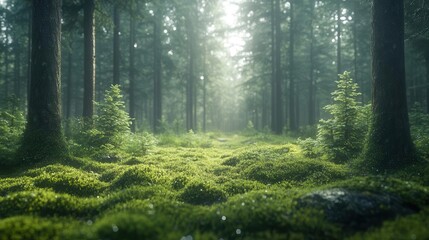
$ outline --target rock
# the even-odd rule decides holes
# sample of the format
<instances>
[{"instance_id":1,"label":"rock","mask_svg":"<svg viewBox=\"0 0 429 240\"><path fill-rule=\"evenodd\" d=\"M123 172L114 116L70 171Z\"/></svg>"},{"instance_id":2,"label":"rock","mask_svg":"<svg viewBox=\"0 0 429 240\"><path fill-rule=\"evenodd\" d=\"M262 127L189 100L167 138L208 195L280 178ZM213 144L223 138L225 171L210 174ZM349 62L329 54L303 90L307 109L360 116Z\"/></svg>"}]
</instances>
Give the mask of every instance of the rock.
<instances>
[{"instance_id":1,"label":"rock","mask_svg":"<svg viewBox=\"0 0 429 240\"><path fill-rule=\"evenodd\" d=\"M369 227L381 225L382 222L386 220L395 218L397 216L405 215L414 213L418 210L417 207L407 205L399 197L386 193L361 192L337 188L332 189L317 191L301 197L298 201L297 209L308 208L323 210L326 220L339 225L348 230L364 230L369 228Z\"/></svg>"}]
</instances>

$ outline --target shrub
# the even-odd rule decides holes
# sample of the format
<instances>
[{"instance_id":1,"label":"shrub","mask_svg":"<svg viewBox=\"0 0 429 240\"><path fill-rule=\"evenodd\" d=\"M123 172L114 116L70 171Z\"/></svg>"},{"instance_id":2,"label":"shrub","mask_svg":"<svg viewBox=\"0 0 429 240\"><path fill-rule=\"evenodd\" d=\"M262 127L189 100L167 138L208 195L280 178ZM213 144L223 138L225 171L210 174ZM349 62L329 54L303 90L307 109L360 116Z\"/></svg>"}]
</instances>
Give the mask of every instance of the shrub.
<instances>
[{"instance_id":1,"label":"shrub","mask_svg":"<svg viewBox=\"0 0 429 240\"><path fill-rule=\"evenodd\" d=\"M319 122L317 136L317 143L310 140L302 140L299 142L304 151L304 154L310 157L316 157L320 156L322 152L327 154L328 158L336 162L343 162L358 155L363 147L364 140L368 127L369 108L361 106L356 99L361 93L358 92L358 85L353 82L349 72L344 72L344 74L339 75L340 79L336 81L337 85L337 89L331 93L333 104L323 107L332 117L326 120L322 119Z\"/></svg>"},{"instance_id":2,"label":"shrub","mask_svg":"<svg viewBox=\"0 0 429 240\"><path fill-rule=\"evenodd\" d=\"M158 141L157 140L152 134L148 133L142 133L140 134L130 134L127 138L125 149L127 153L131 154L133 156L139 156L146 155L149 149L156 145Z\"/></svg>"},{"instance_id":3,"label":"shrub","mask_svg":"<svg viewBox=\"0 0 429 240\"><path fill-rule=\"evenodd\" d=\"M411 132L414 143L419 152L426 158L429 158L429 114L425 113L424 112L421 106L415 106L410 112L410 120Z\"/></svg>"},{"instance_id":4,"label":"shrub","mask_svg":"<svg viewBox=\"0 0 429 240\"><path fill-rule=\"evenodd\" d=\"M121 147L122 143L124 139L130 131L130 127L131 121L128 114L125 110L125 106L121 93L120 89L118 85L112 85L110 89L106 91L103 103L98 104L99 112L98 116L95 120L95 128L101 132L100 140L102 144L110 144L116 147Z\"/></svg>"},{"instance_id":5,"label":"shrub","mask_svg":"<svg viewBox=\"0 0 429 240\"><path fill-rule=\"evenodd\" d=\"M17 99L13 98L8 100L5 108L0 110L0 165L14 165L13 158L14 160L14 155L19 146L21 136L24 130L25 126L25 120L23 112L18 109Z\"/></svg>"}]
</instances>

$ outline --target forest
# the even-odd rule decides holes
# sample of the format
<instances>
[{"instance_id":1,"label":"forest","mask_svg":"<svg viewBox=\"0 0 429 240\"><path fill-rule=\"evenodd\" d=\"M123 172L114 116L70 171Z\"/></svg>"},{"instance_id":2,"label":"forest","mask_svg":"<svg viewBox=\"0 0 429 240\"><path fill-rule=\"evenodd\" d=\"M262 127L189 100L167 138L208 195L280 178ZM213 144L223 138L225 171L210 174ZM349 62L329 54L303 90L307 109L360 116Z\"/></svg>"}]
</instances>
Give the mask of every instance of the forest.
<instances>
[{"instance_id":1,"label":"forest","mask_svg":"<svg viewBox=\"0 0 429 240\"><path fill-rule=\"evenodd\" d=\"M295 239L429 239L429 2L425 0L70 0L0 0L0 240L96 240L157 239L162 240Z\"/></svg>"}]
</instances>

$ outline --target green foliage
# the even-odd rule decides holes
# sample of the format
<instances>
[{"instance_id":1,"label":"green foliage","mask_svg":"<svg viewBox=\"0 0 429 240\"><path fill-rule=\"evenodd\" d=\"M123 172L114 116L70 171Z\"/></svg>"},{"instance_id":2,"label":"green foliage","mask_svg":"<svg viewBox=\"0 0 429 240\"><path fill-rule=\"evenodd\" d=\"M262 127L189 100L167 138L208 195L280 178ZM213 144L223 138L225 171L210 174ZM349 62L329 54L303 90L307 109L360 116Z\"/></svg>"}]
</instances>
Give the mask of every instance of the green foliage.
<instances>
[{"instance_id":1,"label":"green foliage","mask_svg":"<svg viewBox=\"0 0 429 240\"><path fill-rule=\"evenodd\" d=\"M309 158L316 158L321 157L323 153L320 144L320 142L313 138L309 138L303 139L298 138L297 142L300 146L304 155L305 156Z\"/></svg>"},{"instance_id":2,"label":"green foliage","mask_svg":"<svg viewBox=\"0 0 429 240\"><path fill-rule=\"evenodd\" d=\"M410 115L411 136L412 134L413 141L418 151L427 159L429 159L429 114L425 113L424 112L421 106L415 106L410 112L409 117Z\"/></svg>"},{"instance_id":3,"label":"green foliage","mask_svg":"<svg viewBox=\"0 0 429 240\"><path fill-rule=\"evenodd\" d=\"M129 132L130 128L131 121L128 114L125 110L125 105L123 100L120 89L118 85L112 85L110 89L106 91L103 103L98 104L98 109L99 113L95 120L95 128L103 134L98 137L102 145L106 144L110 144L117 148L121 147L123 141Z\"/></svg>"},{"instance_id":4,"label":"green foliage","mask_svg":"<svg viewBox=\"0 0 429 240\"><path fill-rule=\"evenodd\" d=\"M213 145L213 141L207 136L203 134L194 133L191 129L188 133L179 135L167 134L163 134L158 137L159 139L159 144L165 146L179 146L189 148L211 148Z\"/></svg>"},{"instance_id":5,"label":"green foliage","mask_svg":"<svg viewBox=\"0 0 429 240\"><path fill-rule=\"evenodd\" d=\"M250 239L339 239L350 237L390 236L388 232L399 221L402 225L411 227L418 237L425 236L425 218L429 200L426 177L429 167L424 164L403 169L393 177L357 177L352 175L348 165L338 164L323 160L316 161L305 157L301 148L293 143L274 145L272 141L281 142L277 137L265 136L266 142L262 142L262 136L258 136L258 143L253 136L227 136L212 134L210 139L222 138L228 141L217 142L210 148L195 147L191 148L181 148L182 139L172 146L157 146L144 156L136 156L125 162L105 162L93 161L89 158L71 158L53 163L45 162L14 171L0 180L0 238L35 239L151 239ZM298 206L301 198L316 191L333 188L345 189L364 194L378 193L396 197L405 205L422 212L387 222L380 228L375 227L365 233L359 233L357 229L345 233L340 226L327 220L323 212L307 206Z\"/></svg>"},{"instance_id":6,"label":"green foliage","mask_svg":"<svg viewBox=\"0 0 429 240\"><path fill-rule=\"evenodd\" d=\"M130 132L130 127L131 121L125 109L125 105L118 85L112 85L110 89L106 91L104 101L98 105L99 115L94 117L93 125L90 125L82 119L77 119L70 121L71 136L69 142L71 149L71 153L76 156L91 156L97 160L105 162L116 162L122 160L123 156L128 154L132 156L141 156L147 154L147 151L157 143L157 139L152 135L148 133L142 133L134 134Z\"/></svg>"},{"instance_id":7,"label":"green foliage","mask_svg":"<svg viewBox=\"0 0 429 240\"><path fill-rule=\"evenodd\" d=\"M164 171L160 170L155 167L143 166L135 166L130 168L121 174L113 181L112 186L114 188L124 188L129 187L135 185L144 186L148 186L156 184L162 182L166 182L166 174Z\"/></svg>"},{"instance_id":8,"label":"green foliage","mask_svg":"<svg viewBox=\"0 0 429 240\"><path fill-rule=\"evenodd\" d=\"M131 212L123 212L112 215L106 216L96 223L95 228L97 239L110 239L114 240L131 239L160 239L159 237L163 232L162 226L157 226L149 217L139 214ZM167 222L167 219L164 220Z\"/></svg>"},{"instance_id":9,"label":"green foliage","mask_svg":"<svg viewBox=\"0 0 429 240\"><path fill-rule=\"evenodd\" d=\"M37 172L37 176L34 181L34 185L41 188L51 188L56 192L73 194L79 196L96 196L102 192L107 186L107 184L98 180L99 174L92 172L89 173L81 171L71 167L62 166L58 169L54 168L52 172L51 166L43 168L30 172L31 175Z\"/></svg>"},{"instance_id":10,"label":"green foliage","mask_svg":"<svg viewBox=\"0 0 429 240\"><path fill-rule=\"evenodd\" d=\"M377 229L373 229L367 232L363 233L358 233L349 239L366 239L370 240L389 239L426 239L429 235L429 229L426 227L429 226L429 209L427 208L418 213L408 216L402 217L398 219L390 221L385 222L382 227Z\"/></svg>"},{"instance_id":11,"label":"green foliage","mask_svg":"<svg viewBox=\"0 0 429 240\"><path fill-rule=\"evenodd\" d=\"M309 139L299 141L304 151L304 155L308 157L318 157L322 154L326 154L328 158L336 162L345 162L357 156L360 152L363 146L368 127L369 111L369 106L364 107L357 101L357 97L362 94L358 92L358 86L352 79L349 72L339 75L340 79L336 81L337 85L337 89L331 93L333 103L323 108L332 116L327 120L321 119L318 126L317 140L313 141Z\"/></svg>"},{"instance_id":12,"label":"green foliage","mask_svg":"<svg viewBox=\"0 0 429 240\"><path fill-rule=\"evenodd\" d=\"M125 151L132 156L142 156L147 154L149 150L155 146L158 142L158 141L152 134L148 133L144 132L146 133L141 133L131 134L127 136L125 143Z\"/></svg>"},{"instance_id":13,"label":"green foliage","mask_svg":"<svg viewBox=\"0 0 429 240\"><path fill-rule=\"evenodd\" d=\"M244 178L255 180L267 184L272 184L284 181L293 182L291 183L305 182L311 184L323 184L339 180L344 179L348 176L346 168L335 164L324 161L302 160L290 160L286 161L281 161L259 162L254 164L242 170Z\"/></svg>"},{"instance_id":14,"label":"green foliage","mask_svg":"<svg viewBox=\"0 0 429 240\"><path fill-rule=\"evenodd\" d=\"M85 198L79 198L66 194L61 194L48 190L36 190L34 191L27 191L12 193L4 197L0 197L0 218L17 215L22 215L37 214L43 216L87 216L97 212L98 203L97 199Z\"/></svg>"},{"instance_id":15,"label":"green foliage","mask_svg":"<svg viewBox=\"0 0 429 240\"><path fill-rule=\"evenodd\" d=\"M226 194L212 183L208 182L192 182L187 184L183 191L180 195L180 200L181 200L187 203L198 205L210 205L216 203L222 202L226 200Z\"/></svg>"},{"instance_id":16,"label":"green foliage","mask_svg":"<svg viewBox=\"0 0 429 240\"><path fill-rule=\"evenodd\" d=\"M18 109L18 104L17 99L13 98L8 101L8 103L4 109L0 109L0 165L14 165L14 155L19 147L21 137L25 127L25 120L23 112Z\"/></svg>"},{"instance_id":17,"label":"green foliage","mask_svg":"<svg viewBox=\"0 0 429 240\"><path fill-rule=\"evenodd\" d=\"M23 239L53 240L60 240L65 238L62 234L65 227L70 227L72 219L67 219L67 222L56 218L50 219L43 218L32 216L18 216L0 220L0 240Z\"/></svg>"}]
</instances>

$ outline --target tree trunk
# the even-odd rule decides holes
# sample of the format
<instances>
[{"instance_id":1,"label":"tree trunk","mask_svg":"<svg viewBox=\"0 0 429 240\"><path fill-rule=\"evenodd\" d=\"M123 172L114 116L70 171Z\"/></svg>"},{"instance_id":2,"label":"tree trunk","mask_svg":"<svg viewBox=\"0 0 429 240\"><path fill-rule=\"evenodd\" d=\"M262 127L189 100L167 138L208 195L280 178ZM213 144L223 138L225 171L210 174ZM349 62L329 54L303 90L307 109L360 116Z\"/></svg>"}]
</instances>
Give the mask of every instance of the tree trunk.
<instances>
[{"instance_id":1,"label":"tree trunk","mask_svg":"<svg viewBox=\"0 0 429 240\"><path fill-rule=\"evenodd\" d=\"M373 55L372 60L373 92L372 107L373 115L370 128L368 145L366 151L367 162L374 171L382 172L388 169L397 169L411 163L415 158L414 146L411 140L410 134L406 95L404 49L404 4L403 0L392 1L388 0L373 0L373 30L372 34L373 38L372 49Z\"/></svg>"},{"instance_id":2,"label":"tree trunk","mask_svg":"<svg viewBox=\"0 0 429 240\"><path fill-rule=\"evenodd\" d=\"M342 13L341 2L343 0L337 0L337 74L342 74L342 53L341 49L342 41L341 37L342 31L342 22L341 17Z\"/></svg>"},{"instance_id":3,"label":"tree trunk","mask_svg":"<svg viewBox=\"0 0 429 240\"><path fill-rule=\"evenodd\" d=\"M62 157L66 152L66 145L61 131L60 92L61 32L61 0L39 0L33 2L33 27L32 68L28 109L28 119L21 148L19 152L20 158L23 162Z\"/></svg>"},{"instance_id":4,"label":"tree trunk","mask_svg":"<svg viewBox=\"0 0 429 240\"><path fill-rule=\"evenodd\" d=\"M135 46L136 42L135 35L135 13L134 6L132 6L130 18L130 44L129 48L130 52L129 61L130 66L129 67L129 79L130 83L129 88L129 113L131 120L131 131L134 132L136 131L136 123L135 116L136 118L135 109Z\"/></svg>"},{"instance_id":5,"label":"tree trunk","mask_svg":"<svg viewBox=\"0 0 429 240\"><path fill-rule=\"evenodd\" d=\"M84 88L83 111L83 117L88 120L92 118L94 113L94 105L93 107L95 96L95 24L94 12L95 10L95 0L85 0L84 9Z\"/></svg>"},{"instance_id":6,"label":"tree trunk","mask_svg":"<svg viewBox=\"0 0 429 240\"><path fill-rule=\"evenodd\" d=\"M427 51L426 52L425 58L426 68L426 112L429 113L429 50Z\"/></svg>"},{"instance_id":7,"label":"tree trunk","mask_svg":"<svg viewBox=\"0 0 429 240\"><path fill-rule=\"evenodd\" d=\"M73 53L71 45L68 54L67 78L66 105L66 112L65 116L67 121L66 124L66 136L70 136L70 127L71 111L72 102L73 84Z\"/></svg>"},{"instance_id":8,"label":"tree trunk","mask_svg":"<svg viewBox=\"0 0 429 240\"><path fill-rule=\"evenodd\" d=\"M120 85L120 17L118 3L114 3L114 11L113 15L114 21L114 28L113 32L114 36L113 41L113 84L116 85Z\"/></svg>"},{"instance_id":9,"label":"tree trunk","mask_svg":"<svg viewBox=\"0 0 429 240\"><path fill-rule=\"evenodd\" d=\"M359 83L360 88L363 89L363 82L360 82L360 81L358 77L358 38L357 32L358 14L357 15L358 7L358 1L356 0L354 2L353 9L354 7L353 14L353 21L352 25L353 39L353 52L354 56L353 60L354 70L354 82ZM362 94L361 95L361 100L363 104L365 99L363 91L361 89Z\"/></svg>"},{"instance_id":10,"label":"tree trunk","mask_svg":"<svg viewBox=\"0 0 429 240\"><path fill-rule=\"evenodd\" d=\"M154 25L154 87L153 110L153 129L155 133L160 133L161 129L162 115L162 91L161 87L162 75L161 42L161 38L162 18L161 12L158 8L155 18L156 18Z\"/></svg>"},{"instance_id":11,"label":"tree trunk","mask_svg":"<svg viewBox=\"0 0 429 240\"><path fill-rule=\"evenodd\" d=\"M206 122L207 110L206 106L207 94L207 83L208 79L207 72L207 49L207 44L205 36L204 37L204 44L203 63L203 100L203 111L202 115L203 114L202 118L203 118L202 128L203 132L206 132Z\"/></svg>"},{"instance_id":12,"label":"tree trunk","mask_svg":"<svg viewBox=\"0 0 429 240\"><path fill-rule=\"evenodd\" d=\"M275 12L276 8L276 4L275 0L271 0L271 132L275 132L277 128L277 104L276 99L277 101L276 92L276 62L275 64L276 59L275 55L276 47L276 42L275 44L276 39L275 26L276 16Z\"/></svg>"},{"instance_id":13,"label":"tree trunk","mask_svg":"<svg viewBox=\"0 0 429 240\"><path fill-rule=\"evenodd\" d=\"M309 113L308 111L309 116L309 120L308 122L310 126L314 125L316 121L315 116L315 91L314 68L314 44L315 40L314 33L314 24L313 24L315 16L315 0L312 0L311 5L311 12L310 31L310 35L311 39L310 46L310 71L309 92Z\"/></svg>"},{"instance_id":14,"label":"tree trunk","mask_svg":"<svg viewBox=\"0 0 429 240\"><path fill-rule=\"evenodd\" d=\"M15 41L16 41L14 44L14 94L16 98L21 99L22 98L21 93L21 54L19 42L18 38L16 36ZM18 101L21 102L20 100Z\"/></svg>"},{"instance_id":15,"label":"tree trunk","mask_svg":"<svg viewBox=\"0 0 429 240\"><path fill-rule=\"evenodd\" d=\"M9 48L7 41L5 44L5 53L4 51L5 56L5 60L4 65L5 63L4 81L5 84L4 89L4 98L7 98L9 94L9 67L10 63ZM5 34L5 38L7 39L9 38L8 29L6 26Z\"/></svg>"},{"instance_id":16,"label":"tree trunk","mask_svg":"<svg viewBox=\"0 0 429 240\"><path fill-rule=\"evenodd\" d=\"M28 38L27 45L27 78L26 89L27 87L26 94L27 94L26 97L27 105L29 100L29 98L28 100L30 94L29 93L31 78L31 64L32 40L32 12L30 8L28 15L29 20L28 23L28 30L27 35L28 33L27 40Z\"/></svg>"},{"instance_id":17,"label":"tree trunk","mask_svg":"<svg viewBox=\"0 0 429 240\"><path fill-rule=\"evenodd\" d=\"M186 18L186 22L188 39L188 65L189 63L188 70L188 76L186 84L186 130L188 131L192 130L196 131L194 124L194 80L194 58L195 54L194 50L194 34L193 23L190 17L189 13Z\"/></svg>"},{"instance_id":18,"label":"tree trunk","mask_svg":"<svg viewBox=\"0 0 429 240\"><path fill-rule=\"evenodd\" d=\"M281 59L281 34L280 1L278 0L271 0L271 10L272 14L271 23L271 43L272 74L271 91L272 97L271 116L271 129L273 133L277 134L281 134L283 130L283 109L282 82Z\"/></svg>"},{"instance_id":19,"label":"tree trunk","mask_svg":"<svg viewBox=\"0 0 429 240\"><path fill-rule=\"evenodd\" d=\"M294 33L295 29L294 8L294 1L290 0L290 40L289 45L290 43L289 52L289 75L290 73L289 79L290 83L289 88L290 86L289 103L289 126L291 131L295 131L299 128L298 127L296 112L296 106L295 84L294 67L295 69L294 60L294 53L295 37Z\"/></svg>"}]
</instances>

